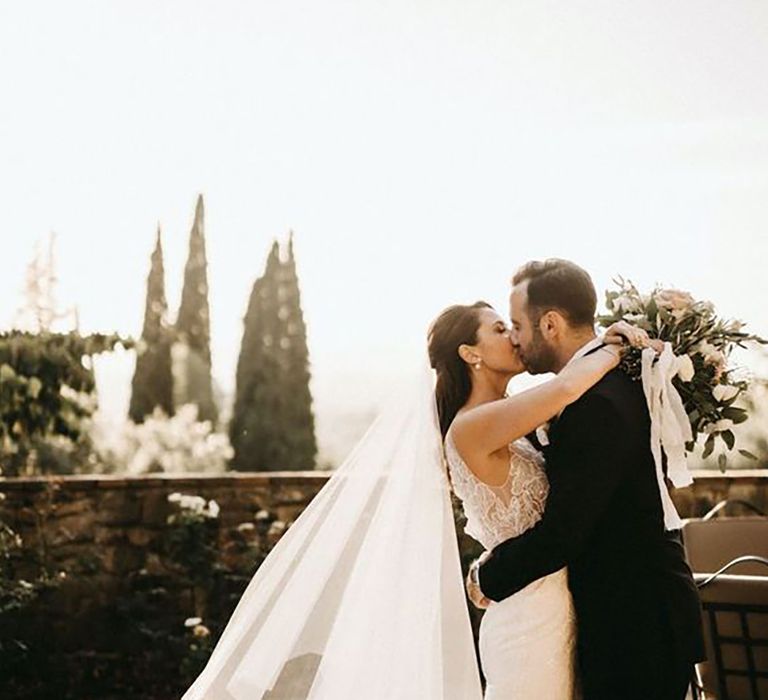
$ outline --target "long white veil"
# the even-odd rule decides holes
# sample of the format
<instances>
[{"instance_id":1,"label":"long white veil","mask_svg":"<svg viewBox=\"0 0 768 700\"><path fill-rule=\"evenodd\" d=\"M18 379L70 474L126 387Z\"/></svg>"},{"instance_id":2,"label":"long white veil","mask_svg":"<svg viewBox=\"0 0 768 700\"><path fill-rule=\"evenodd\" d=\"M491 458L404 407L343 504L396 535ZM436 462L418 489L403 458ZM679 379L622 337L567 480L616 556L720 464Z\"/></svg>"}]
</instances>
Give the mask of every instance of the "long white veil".
<instances>
[{"instance_id":1,"label":"long white veil","mask_svg":"<svg viewBox=\"0 0 768 700\"><path fill-rule=\"evenodd\" d=\"M465 597L455 529L435 407L433 372L425 365L418 380L388 405L353 451L270 553L250 582L203 672L183 697L188 700L480 700L482 694Z\"/></svg>"}]
</instances>

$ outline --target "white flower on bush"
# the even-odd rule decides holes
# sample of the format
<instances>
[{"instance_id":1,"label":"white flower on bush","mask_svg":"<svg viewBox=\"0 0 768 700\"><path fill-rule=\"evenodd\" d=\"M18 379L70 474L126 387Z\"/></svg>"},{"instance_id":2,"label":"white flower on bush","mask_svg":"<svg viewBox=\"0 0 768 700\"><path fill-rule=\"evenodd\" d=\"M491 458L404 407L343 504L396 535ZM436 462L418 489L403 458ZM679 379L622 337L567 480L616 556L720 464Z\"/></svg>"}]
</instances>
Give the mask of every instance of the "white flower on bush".
<instances>
[{"instance_id":1,"label":"white flower on bush","mask_svg":"<svg viewBox=\"0 0 768 700\"><path fill-rule=\"evenodd\" d=\"M201 624L199 624L193 627L193 633L194 637L200 638L204 638L210 636L210 632L209 628Z\"/></svg>"},{"instance_id":2,"label":"white flower on bush","mask_svg":"<svg viewBox=\"0 0 768 700\"><path fill-rule=\"evenodd\" d=\"M688 354L683 354L683 355L676 357L676 375L684 382L690 382L694 377L695 372L692 360Z\"/></svg>"},{"instance_id":3,"label":"white flower on bush","mask_svg":"<svg viewBox=\"0 0 768 700\"><path fill-rule=\"evenodd\" d=\"M739 387L721 384L717 384L714 388L712 392L715 399L719 402L728 402L737 396L740 391Z\"/></svg>"},{"instance_id":4,"label":"white flower on bush","mask_svg":"<svg viewBox=\"0 0 768 700\"><path fill-rule=\"evenodd\" d=\"M202 496L183 494L176 492L169 495L167 499L169 502L178 504L181 509L189 511L197 515L201 515L210 518L217 518L220 512L220 507L216 501L212 499L207 501Z\"/></svg>"},{"instance_id":5,"label":"white flower on bush","mask_svg":"<svg viewBox=\"0 0 768 700\"><path fill-rule=\"evenodd\" d=\"M205 507L206 503L205 499L199 496L183 495L179 504L181 508L195 512L202 512Z\"/></svg>"},{"instance_id":6,"label":"white flower on bush","mask_svg":"<svg viewBox=\"0 0 768 700\"><path fill-rule=\"evenodd\" d=\"M210 421L197 421L198 410L194 404L188 404L180 407L174 416L168 417L159 408L140 425L126 420L119 433L103 436L95 435L95 445L105 462L113 464L117 471L138 474L153 472L180 473L194 472L223 473L227 468L227 463L234 454L226 434L214 432Z\"/></svg>"},{"instance_id":7,"label":"white flower on bush","mask_svg":"<svg viewBox=\"0 0 768 700\"><path fill-rule=\"evenodd\" d=\"M189 617L184 622L184 626L188 628L196 627L202 623L202 618L198 617Z\"/></svg>"}]
</instances>

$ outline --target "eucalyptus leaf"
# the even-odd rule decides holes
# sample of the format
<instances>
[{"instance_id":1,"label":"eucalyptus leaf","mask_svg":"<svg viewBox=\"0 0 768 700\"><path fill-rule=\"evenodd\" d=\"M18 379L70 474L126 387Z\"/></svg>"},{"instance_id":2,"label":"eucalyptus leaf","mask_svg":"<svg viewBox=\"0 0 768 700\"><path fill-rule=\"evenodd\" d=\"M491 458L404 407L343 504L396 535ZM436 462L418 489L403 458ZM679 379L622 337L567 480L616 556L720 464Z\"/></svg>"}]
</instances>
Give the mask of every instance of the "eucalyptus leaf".
<instances>
[{"instance_id":1,"label":"eucalyptus leaf","mask_svg":"<svg viewBox=\"0 0 768 700\"><path fill-rule=\"evenodd\" d=\"M710 434L705 443L703 452L702 457L704 459L708 458L714 450L715 444L715 433Z\"/></svg>"},{"instance_id":2,"label":"eucalyptus leaf","mask_svg":"<svg viewBox=\"0 0 768 700\"><path fill-rule=\"evenodd\" d=\"M748 419L749 415L745 409L730 406L723 409L722 414L724 418L732 420L736 424L744 423Z\"/></svg>"}]
</instances>

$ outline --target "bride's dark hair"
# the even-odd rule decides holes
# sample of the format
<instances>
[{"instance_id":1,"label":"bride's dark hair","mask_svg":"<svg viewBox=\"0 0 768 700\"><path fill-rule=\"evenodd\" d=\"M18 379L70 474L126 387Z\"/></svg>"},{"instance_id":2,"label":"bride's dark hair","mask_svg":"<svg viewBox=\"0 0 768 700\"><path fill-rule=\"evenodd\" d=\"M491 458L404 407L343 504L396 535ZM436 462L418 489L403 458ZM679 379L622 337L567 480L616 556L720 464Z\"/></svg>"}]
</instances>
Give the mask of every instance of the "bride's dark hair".
<instances>
[{"instance_id":1,"label":"bride's dark hair","mask_svg":"<svg viewBox=\"0 0 768 700\"><path fill-rule=\"evenodd\" d=\"M443 310L430 326L428 333L428 349L431 366L436 370L437 378L435 391L439 423L442 436L445 436L458 411L468 400L471 390L471 379L468 366L458 353L458 348L463 344L471 345L477 343L477 332L480 326L479 310L493 308L483 300L470 305L454 305Z\"/></svg>"}]
</instances>

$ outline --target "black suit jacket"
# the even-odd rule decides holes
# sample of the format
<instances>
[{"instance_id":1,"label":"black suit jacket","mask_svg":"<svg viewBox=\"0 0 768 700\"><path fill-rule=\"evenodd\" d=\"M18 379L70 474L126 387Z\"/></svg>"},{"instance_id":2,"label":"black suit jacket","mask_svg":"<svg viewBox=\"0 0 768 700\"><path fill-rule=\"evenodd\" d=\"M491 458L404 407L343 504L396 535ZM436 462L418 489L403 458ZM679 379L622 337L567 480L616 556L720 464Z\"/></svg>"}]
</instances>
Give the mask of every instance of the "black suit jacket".
<instances>
[{"instance_id":1,"label":"black suit jacket","mask_svg":"<svg viewBox=\"0 0 768 700\"><path fill-rule=\"evenodd\" d=\"M672 655L684 664L704 658L699 599L677 530L666 533L650 443L650 419L641 384L615 369L565 410L549 429L550 445L544 448L550 491L542 521L526 532L497 546L479 570L480 588L489 599L500 602L539 578L568 566L569 582L577 615L579 660L583 676L604 672L609 664L635 664L629 675L658 672L659 659Z\"/></svg>"}]
</instances>

